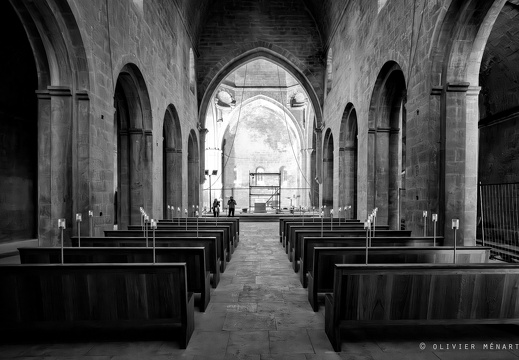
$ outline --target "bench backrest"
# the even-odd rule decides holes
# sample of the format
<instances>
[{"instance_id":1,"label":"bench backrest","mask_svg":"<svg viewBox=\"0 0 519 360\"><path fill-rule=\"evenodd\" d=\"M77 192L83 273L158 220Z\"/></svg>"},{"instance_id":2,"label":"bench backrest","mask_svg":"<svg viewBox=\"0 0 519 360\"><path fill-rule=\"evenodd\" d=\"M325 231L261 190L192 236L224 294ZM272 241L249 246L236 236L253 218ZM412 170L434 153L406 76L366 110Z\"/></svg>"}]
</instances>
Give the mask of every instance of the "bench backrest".
<instances>
[{"instance_id":1,"label":"bench backrest","mask_svg":"<svg viewBox=\"0 0 519 360\"><path fill-rule=\"evenodd\" d=\"M188 238L190 237L181 238L155 238L156 247L203 247L205 250L206 269L212 273L216 273L219 266L220 259L218 251L218 243L216 238L210 237ZM146 239L141 237L134 238L130 237L126 238L122 237L81 237L81 248L94 247L131 247L129 248L141 247L146 248ZM78 240L76 236L71 238L73 246L78 246ZM148 243L150 249L153 246L151 237Z\"/></svg>"},{"instance_id":2,"label":"bench backrest","mask_svg":"<svg viewBox=\"0 0 519 360\"><path fill-rule=\"evenodd\" d=\"M188 296L186 280L186 264L91 264L69 265L42 264L32 265L0 265L0 282L2 286L0 293L0 323L7 327L22 323L45 322L59 326L72 325L76 322L107 322L137 320L141 321L156 320L166 320L177 323L187 324L187 310Z\"/></svg>"},{"instance_id":3,"label":"bench backrest","mask_svg":"<svg viewBox=\"0 0 519 360\"><path fill-rule=\"evenodd\" d=\"M64 248L64 264L92 263L153 263L153 249L140 247L135 248L125 247L90 247L78 248L75 247L71 248ZM185 262L187 271L188 290L192 292L201 292L205 287L206 268L205 251L205 247L160 247L156 249L156 263L168 263ZM22 264L61 264L61 248L55 247L26 247L24 248L19 248L20 260Z\"/></svg>"},{"instance_id":4,"label":"bench backrest","mask_svg":"<svg viewBox=\"0 0 519 360\"><path fill-rule=\"evenodd\" d=\"M315 282L317 292L331 292L333 288L333 280L335 268L334 264L365 264L366 258L366 249L363 247L314 247L313 252L309 251L312 255L309 259L307 270L312 276ZM373 247L368 249L368 264L385 264L394 263L398 264L413 263L453 263L454 257L453 247ZM457 248L456 255L456 259L457 263L488 263L491 247L472 246Z\"/></svg>"},{"instance_id":5,"label":"bench backrest","mask_svg":"<svg viewBox=\"0 0 519 360\"><path fill-rule=\"evenodd\" d=\"M336 264L335 269L335 279L333 288L335 321L348 320L359 321L432 320L477 319L519 319L519 297L516 292L519 287L519 265L487 264L432 264L366 265L362 266Z\"/></svg>"}]
</instances>

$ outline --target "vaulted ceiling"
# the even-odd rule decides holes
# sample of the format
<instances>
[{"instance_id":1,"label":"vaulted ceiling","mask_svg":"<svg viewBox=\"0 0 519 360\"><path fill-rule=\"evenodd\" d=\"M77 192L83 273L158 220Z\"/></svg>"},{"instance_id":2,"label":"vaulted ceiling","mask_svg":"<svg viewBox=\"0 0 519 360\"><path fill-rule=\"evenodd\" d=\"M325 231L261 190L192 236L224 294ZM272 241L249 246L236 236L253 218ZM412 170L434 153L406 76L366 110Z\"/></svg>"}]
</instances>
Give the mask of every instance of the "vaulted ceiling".
<instances>
[{"instance_id":1,"label":"vaulted ceiling","mask_svg":"<svg viewBox=\"0 0 519 360\"><path fill-rule=\"evenodd\" d=\"M335 30L338 23L345 12L350 0L302 0L301 4L314 20L321 36L321 40L326 48L329 37ZM204 25L210 17L214 6L219 6L219 0L171 0L176 4L183 16L186 26L189 30L193 44L197 44ZM285 1L290 2L293 0L253 0L268 8L269 2L280 2ZM249 0L233 0L236 2Z\"/></svg>"}]
</instances>

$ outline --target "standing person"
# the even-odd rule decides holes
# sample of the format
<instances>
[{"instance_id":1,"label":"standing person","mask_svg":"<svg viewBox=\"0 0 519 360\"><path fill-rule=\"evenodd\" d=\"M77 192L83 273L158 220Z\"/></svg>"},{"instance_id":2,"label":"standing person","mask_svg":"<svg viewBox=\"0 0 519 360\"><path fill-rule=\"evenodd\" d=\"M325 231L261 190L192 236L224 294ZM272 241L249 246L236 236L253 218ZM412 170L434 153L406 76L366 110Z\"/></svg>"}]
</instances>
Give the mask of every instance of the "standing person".
<instances>
[{"instance_id":1,"label":"standing person","mask_svg":"<svg viewBox=\"0 0 519 360\"><path fill-rule=\"evenodd\" d=\"M229 210L228 214L229 218L230 216L234 217L235 211L235 207L237 204L235 200L234 201L233 196L231 196L227 203L228 205Z\"/></svg>"},{"instance_id":2,"label":"standing person","mask_svg":"<svg viewBox=\"0 0 519 360\"><path fill-rule=\"evenodd\" d=\"M220 207L220 203L217 198L215 198L212 205L214 217L219 217Z\"/></svg>"}]
</instances>

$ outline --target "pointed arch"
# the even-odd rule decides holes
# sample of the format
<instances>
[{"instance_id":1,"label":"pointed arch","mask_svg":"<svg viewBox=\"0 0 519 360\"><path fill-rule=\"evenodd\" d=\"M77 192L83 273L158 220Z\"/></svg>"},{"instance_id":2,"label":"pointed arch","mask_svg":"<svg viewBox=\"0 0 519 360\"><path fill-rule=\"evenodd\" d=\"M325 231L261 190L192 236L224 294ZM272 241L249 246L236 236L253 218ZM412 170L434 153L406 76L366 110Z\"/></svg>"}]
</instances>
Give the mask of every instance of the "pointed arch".
<instances>
[{"instance_id":1,"label":"pointed arch","mask_svg":"<svg viewBox=\"0 0 519 360\"><path fill-rule=\"evenodd\" d=\"M163 213L164 217L168 217L168 205L173 206L175 210L182 205L182 138L180 120L174 104L170 104L167 108L164 116L163 133Z\"/></svg>"},{"instance_id":2,"label":"pointed arch","mask_svg":"<svg viewBox=\"0 0 519 360\"><path fill-rule=\"evenodd\" d=\"M402 156L405 155L405 145L402 140L405 139L405 105L407 94L405 78L401 68L395 61L388 61L382 68L377 78L372 94L368 119L369 125L368 148L368 210L378 207L377 223L389 225L391 229L398 229L400 225L399 212L399 188L402 188L402 172L405 167L405 161Z\"/></svg>"},{"instance_id":3,"label":"pointed arch","mask_svg":"<svg viewBox=\"0 0 519 360\"><path fill-rule=\"evenodd\" d=\"M192 210L193 206L199 206L199 190L200 182L199 147L198 138L196 134L195 130L191 130L189 134L188 143L188 152L187 156L188 168L188 209L190 216L194 216L193 212Z\"/></svg>"},{"instance_id":4,"label":"pointed arch","mask_svg":"<svg viewBox=\"0 0 519 360\"><path fill-rule=\"evenodd\" d=\"M322 205L327 207L326 208L325 214L329 214L329 212L334 206L334 146L333 133L329 127L325 133L323 147L323 188Z\"/></svg>"},{"instance_id":5,"label":"pointed arch","mask_svg":"<svg viewBox=\"0 0 519 360\"><path fill-rule=\"evenodd\" d=\"M352 103L348 103L343 113L340 127L339 144L339 206L346 210L348 206L352 206L346 213L350 218L354 218L357 213L357 177L358 155L358 128L356 111Z\"/></svg>"}]
</instances>

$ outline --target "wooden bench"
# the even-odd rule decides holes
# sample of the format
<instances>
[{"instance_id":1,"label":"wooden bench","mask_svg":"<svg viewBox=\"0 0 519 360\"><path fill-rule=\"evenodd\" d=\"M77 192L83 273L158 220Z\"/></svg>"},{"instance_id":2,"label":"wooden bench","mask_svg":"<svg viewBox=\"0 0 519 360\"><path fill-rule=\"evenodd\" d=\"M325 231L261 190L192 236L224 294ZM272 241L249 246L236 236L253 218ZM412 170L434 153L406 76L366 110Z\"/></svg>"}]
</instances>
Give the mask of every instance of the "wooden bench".
<instances>
[{"instance_id":1,"label":"wooden bench","mask_svg":"<svg viewBox=\"0 0 519 360\"><path fill-rule=\"evenodd\" d=\"M211 283L213 288L216 288L220 280L221 268L221 262L218 251L218 242L216 238L212 237L207 237L191 238L187 237L171 238L160 238L156 237L156 247L203 247L205 250L206 267L212 276ZM132 237L81 237L81 248L86 247L147 247L146 239L141 237L132 238ZM71 237L73 247L78 247L78 237ZM148 242L150 248L153 246L151 237Z\"/></svg>"},{"instance_id":2,"label":"wooden bench","mask_svg":"<svg viewBox=\"0 0 519 360\"><path fill-rule=\"evenodd\" d=\"M287 245L288 257L290 261L298 260L301 256L301 242L304 237L349 237L366 238L366 231L358 229L350 230L345 229L343 230L325 230L321 232L320 230L296 228L297 229L293 229L293 233L290 237L290 241ZM411 231L393 230L377 230L374 237L395 237L402 238L411 236ZM296 273L298 268L298 263L293 264Z\"/></svg>"},{"instance_id":3,"label":"wooden bench","mask_svg":"<svg viewBox=\"0 0 519 360\"><path fill-rule=\"evenodd\" d=\"M162 338L172 339L174 331L178 333L181 348L186 348L194 330L193 295L187 292L185 264L172 263L168 264L79 264L64 265L48 264L24 265L0 265L0 283L2 287L0 294L0 336L4 339L35 338L39 340L49 338L53 340L68 338L84 341L90 336L118 336L122 334L143 337L152 331Z\"/></svg>"},{"instance_id":4,"label":"wooden bench","mask_svg":"<svg viewBox=\"0 0 519 360\"><path fill-rule=\"evenodd\" d=\"M191 224L207 225L208 226L210 225L219 227L220 226L229 226L233 237L235 241L235 248L239 240L239 218L227 219L219 219L218 223L214 219L216 218L206 217L202 217L198 218L188 217L187 220L188 226ZM180 224L185 226L186 218L181 218L180 221L178 218L175 220L159 220L157 225L159 230L164 226L174 225L178 226L179 222Z\"/></svg>"},{"instance_id":5,"label":"wooden bench","mask_svg":"<svg viewBox=\"0 0 519 360\"><path fill-rule=\"evenodd\" d=\"M200 231L192 230L155 230L155 238L165 237L172 238L183 238L212 237L216 238L218 246L217 249L219 258L221 259L221 272L225 272L226 262L230 261L230 257L231 255L229 249L230 244L226 240L224 236L223 230L198 230ZM106 237L137 237L144 238L144 231L140 230L105 230L104 233ZM148 231L148 238L152 239L152 231Z\"/></svg>"},{"instance_id":6,"label":"wooden bench","mask_svg":"<svg viewBox=\"0 0 519 360\"><path fill-rule=\"evenodd\" d=\"M297 261L302 285L306 288L306 277L302 275L308 274L309 266L313 261L313 255L315 247L360 247L365 248L366 243L365 238L345 237L306 237L301 240L301 258ZM376 247L416 247L420 248L427 247L433 247L434 241L432 237L410 237L377 237L372 239L371 244L371 248ZM443 245L443 238L436 237L436 244L438 246Z\"/></svg>"},{"instance_id":7,"label":"wooden bench","mask_svg":"<svg viewBox=\"0 0 519 360\"><path fill-rule=\"evenodd\" d=\"M306 224L304 225L291 223L286 225L285 232L285 236L283 244L287 253L286 245L293 239L296 230L312 230L320 232L322 228L324 232L325 231L336 231L345 230L347 231L352 230L363 231L365 232L364 225L359 223L345 224L337 225L339 224L334 224L333 227L329 224L323 224L323 225L316 223ZM376 228L377 231L382 230L389 230L389 225L377 225Z\"/></svg>"},{"instance_id":8,"label":"wooden bench","mask_svg":"<svg viewBox=\"0 0 519 360\"><path fill-rule=\"evenodd\" d=\"M333 289L334 264L365 264L366 258L366 249L363 247L315 247L308 261L308 279L304 281L308 283L308 299L314 311L318 311L319 306L318 299L318 294L323 293L331 293ZM454 257L453 247L373 247L368 249L368 264L403 263L453 263ZM458 247L456 253L456 259L457 263L488 263L491 247L472 246L474 247Z\"/></svg>"},{"instance_id":9,"label":"wooden bench","mask_svg":"<svg viewBox=\"0 0 519 360\"><path fill-rule=\"evenodd\" d=\"M313 217L305 216L303 222L303 217L296 216L294 217L285 217L279 219L280 226L279 230L280 240L281 243L286 232L285 227L287 223L302 224L300 225L312 224L318 222L320 223L321 219L318 217ZM340 222L338 218L324 218L323 221L324 224L331 224L333 221L333 224L361 224L360 220L356 219L348 219L340 218Z\"/></svg>"},{"instance_id":10,"label":"wooden bench","mask_svg":"<svg viewBox=\"0 0 519 360\"><path fill-rule=\"evenodd\" d=\"M204 312L210 300L210 273L206 270L205 247L160 247L156 249L156 263L174 263L185 262L187 269L187 287L189 292L198 293L200 297L198 306L201 312ZM71 248L64 248L64 264L79 263L153 263L153 249L140 247L136 248L122 247L88 247L80 248L75 247ZM55 247L28 247L26 248L18 248L20 256L20 260L22 264L61 264L61 248Z\"/></svg>"},{"instance_id":11,"label":"wooden bench","mask_svg":"<svg viewBox=\"0 0 519 360\"><path fill-rule=\"evenodd\" d=\"M519 265L501 264L427 264L346 265L336 264L335 269L333 294L325 294L325 331L335 351L341 351L341 328L355 327L371 325L411 325L519 323Z\"/></svg>"},{"instance_id":12,"label":"wooden bench","mask_svg":"<svg viewBox=\"0 0 519 360\"><path fill-rule=\"evenodd\" d=\"M198 218L198 222L203 222L210 223L210 222L218 224L223 223L230 223L234 224L236 230L236 234L239 235L240 229L240 219L237 217L228 217L224 218L220 217L218 219L212 216L204 216ZM180 219L180 222L185 221L186 218L181 218L176 217L171 219L163 219L159 220L158 225L162 223L178 223L179 219ZM188 222L196 222L197 218L195 217L188 217Z\"/></svg>"},{"instance_id":13,"label":"wooden bench","mask_svg":"<svg viewBox=\"0 0 519 360\"><path fill-rule=\"evenodd\" d=\"M180 225L174 224L169 224L163 223L158 225L156 231L179 230L186 231L186 230L190 231L203 230L223 230L224 234L224 238L229 245L229 253L232 254L237 244L235 244L235 237L232 231L231 224L224 225L226 224L219 225L199 223L198 225L194 222L188 222L187 225L184 223ZM142 230L143 227L139 225L129 225L127 230ZM150 231L148 224L148 230Z\"/></svg>"}]
</instances>

